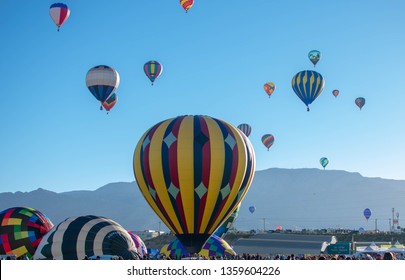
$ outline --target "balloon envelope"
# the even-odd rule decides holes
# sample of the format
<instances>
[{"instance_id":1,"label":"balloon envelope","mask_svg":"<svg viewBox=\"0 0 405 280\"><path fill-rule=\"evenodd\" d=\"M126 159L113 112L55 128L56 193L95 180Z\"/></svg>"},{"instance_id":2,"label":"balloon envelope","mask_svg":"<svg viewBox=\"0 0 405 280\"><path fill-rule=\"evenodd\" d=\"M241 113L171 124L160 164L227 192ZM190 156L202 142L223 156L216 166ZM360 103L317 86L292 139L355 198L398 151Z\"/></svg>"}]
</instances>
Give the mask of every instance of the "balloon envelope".
<instances>
[{"instance_id":1,"label":"balloon envelope","mask_svg":"<svg viewBox=\"0 0 405 280\"><path fill-rule=\"evenodd\" d=\"M364 106L366 101L365 98L361 97L359 97L355 99L355 103L360 109L361 110L363 106Z\"/></svg>"},{"instance_id":2,"label":"balloon envelope","mask_svg":"<svg viewBox=\"0 0 405 280\"><path fill-rule=\"evenodd\" d=\"M118 95L117 97L116 93L112 93L102 104L102 105L105 109L107 112L111 110L114 107L118 100Z\"/></svg>"},{"instance_id":3,"label":"balloon envelope","mask_svg":"<svg viewBox=\"0 0 405 280\"><path fill-rule=\"evenodd\" d=\"M336 89L332 91L332 93L336 98L339 94L339 90Z\"/></svg>"},{"instance_id":4,"label":"balloon envelope","mask_svg":"<svg viewBox=\"0 0 405 280\"><path fill-rule=\"evenodd\" d=\"M234 251L225 240L215 235L212 235L203 246L201 250L198 253L199 256L208 257L206 258L213 257L229 257L237 255ZM176 238L161 248L160 253L172 258L179 259L186 257L190 257L192 256L177 238Z\"/></svg>"},{"instance_id":5,"label":"balloon envelope","mask_svg":"<svg viewBox=\"0 0 405 280\"><path fill-rule=\"evenodd\" d=\"M248 124L244 124L246 123L238 125L238 127L236 128L238 128L248 137L250 134L252 129L250 125Z\"/></svg>"},{"instance_id":6,"label":"balloon envelope","mask_svg":"<svg viewBox=\"0 0 405 280\"><path fill-rule=\"evenodd\" d=\"M364 217L368 220L370 218L371 214L372 214L370 209L368 208L366 208L363 212Z\"/></svg>"},{"instance_id":7,"label":"balloon envelope","mask_svg":"<svg viewBox=\"0 0 405 280\"><path fill-rule=\"evenodd\" d=\"M43 237L34 255L34 259L81 260L87 255L88 257L106 255L115 255L127 260L139 259L139 257L133 241L130 235L124 228L114 221L103 217L88 215L86 216L72 217L65 220L56 226Z\"/></svg>"},{"instance_id":8,"label":"balloon envelope","mask_svg":"<svg viewBox=\"0 0 405 280\"><path fill-rule=\"evenodd\" d=\"M307 107L307 111L309 111L309 106L321 93L323 89L325 83L322 75L317 72L309 70L305 70L307 71L302 71L297 73L292 79L292 88L296 94Z\"/></svg>"},{"instance_id":9,"label":"balloon envelope","mask_svg":"<svg viewBox=\"0 0 405 280\"><path fill-rule=\"evenodd\" d=\"M268 151L269 149L273 144L275 140L274 136L271 134L266 134L262 136L262 142L267 149Z\"/></svg>"},{"instance_id":10,"label":"balloon envelope","mask_svg":"<svg viewBox=\"0 0 405 280\"><path fill-rule=\"evenodd\" d=\"M58 32L63 23L67 20L70 14L70 11L67 5L62 3L55 3L51 5L49 10L51 18L58 28Z\"/></svg>"},{"instance_id":11,"label":"balloon envelope","mask_svg":"<svg viewBox=\"0 0 405 280\"><path fill-rule=\"evenodd\" d=\"M253 177L255 166L255 160L253 148L248 139L239 129L224 121L206 116L181 116L160 122L148 130L140 139L135 149L134 156L134 174L141 192L150 206L167 226L175 234L190 253L195 253L199 251L204 243L215 231L232 213L242 200L249 188Z\"/></svg>"},{"instance_id":12,"label":"balloon envelope","mask_svg":"<svg viewBox=\"0 0 405 280\"><path fill-rule=\"evenodd\" d=\"M255 206L250 206L249 209L250 212L253 213L254 213L256 209Z\"/></svg>"},{"instance_id":13,"label":"balloon envelope","mask_svg":"<svg viewBox=\"0 0 405 280\"><path fill-rule=\"evenodd\" d=\"M145 244L141 238L136 234L131 232L132 231L128 231L128 232L134 243L137 250L138 254L141 258L147 255L147 248Z\"/></svg>"},{"instance_id":14,"label":"balloon envelope","mask_svg":"<svg viewBox=\"0 0 405 280\"><path fill-rule=\"evenodd\" d=\"M102 103L106 101L109 96L118 88L120 81L119 75L117 71L111 67L103 65L99 65L94 67L89 70L86 76L86 85L95 98Z\"/></svg>"},{"instance_id":15,"label":"balloon envelope","mask_svg":"<svg viewBox=\"0 0 405 280\"><path fill-rule=\"evenodd\" d=\"M147 77L149 78L153 86L154 81L160 76L163 70L163 68L162 66L159 62L152 60L144 64L144 71Z\"/></svg>"},{"instance_id":16,"label":"balloon envelope","mask_svg":"<svg viewBox=\"0 0 405 280\"><path fill-rule=\"evenodd\" d=\"M320 160L320 163L324 169L327 165L328 165L329 161L326 157L322 157Z\"/></svg>"},{"instance_id":17,"label":"balloon envelope","mask_svg":"<svg viewBox=\"0 0 405 280\"><path fill-rule=\"evenodd\" d=\"M265 84L264 83L264 88L265 92L268 94L269 98L275 90L276 89L276 85L274 83L270 82L269 82Z\"/></svg>"},{"instance_id":18,"label":"balloon envelope","mask_svg":"<svg viewBox=\"0 0 405 280\"><path fill-rule=\"evenodd\" d=\"M309 52L308 55L309 60L313 63L314 66L318 63L321 57L321 53L317 50L313 50Z\"/></svg>"},{"instance_id":19,"label":"balloon envelope","mask_svg":"<svg viewBox=\"0 0 405 280\"><path fill-rule=\"evenodd\" d=\"M53 223L43 214L39 211L32 208L22 207L13 207L0 212L0 255L16 255L17 259L25 254L29 259L31 259L44 235L53 228Z\"/></svg>"},{"instance_id":20,"label":"balloon envelope","mask_svg":"<svg viewBox=\"0 0 405 280\"><path fill-rule=\"evenodd\" d=\"M238 206L225 222L214 232L214 236L215 235L221 238L224 238L228 232L228 231L233 225L238 215L240 210L241 204L238 205Z\"/></svg>"},{"instance_id":21,"label":"balloon envelope","mask_svg":"<svg viewBox=\"0 0 405 280\"><path fill-rule=\"evenodd\" d=\"M194 0L180 0L180 4L187 13L189 9L193 6L194 2Z\"/></svg>"}]
</instances>

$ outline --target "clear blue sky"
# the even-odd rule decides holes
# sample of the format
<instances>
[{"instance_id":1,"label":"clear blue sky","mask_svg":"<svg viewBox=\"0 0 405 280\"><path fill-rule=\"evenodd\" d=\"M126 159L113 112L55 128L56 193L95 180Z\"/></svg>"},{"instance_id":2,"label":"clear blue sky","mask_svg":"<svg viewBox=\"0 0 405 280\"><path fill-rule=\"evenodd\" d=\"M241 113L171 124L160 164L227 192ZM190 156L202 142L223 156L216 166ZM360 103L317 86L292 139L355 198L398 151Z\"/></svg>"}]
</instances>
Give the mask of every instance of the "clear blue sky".
<instances>
[{"instance_id":1,"label":"clear blue sky","mask_svg":"<svg viewBox=\"0 0 405 280\"><path fill-rule=\"evenodd\" d=\"M85 1L71 0L63 2L70 7L71 15L58 33L49 15L49 7L54 1L25 1L3 0L0 4L1 101L0 192L29 191L40 187L58 192L80 189L95 189L110 182L133 181L132 156L136 144L146 130L159 121L185 114L203 114L222 119L234 124L249 123L252 127L250 139L255 149L258 170L275 167L286 168L320 168L319 159L325 156L331 161L326 168L359 172L364 176L405 180L405 133L403 121L405 117L405 63L404 18L405 2L401 0L376 1L371 0L313 1L230 0L212 1L197 0L187 15L176 0L134 1ZM112 66L120 73L121 83L117 91L119 101L109 114L99 110L99 104L85 86L85 75L91 67L101 64ZM309 113L291 88L291 79L297 72L314 68L307 55L312 48L321 51L322 57L315 70L322 74L326 82L324 91L312 105ZM150 59L158 60L165 68L153 87L143 72L143 64ZM276 141L269 151L261 144L261 136L267 133L274 134ZM269 100L263 89L263 83L272 81L278 87ZM366 105L360 111L353 102L358 96L366 97ZM340 95L336 99L331 93L333 89L340 89Z\"/></svg>"}]
</instances>

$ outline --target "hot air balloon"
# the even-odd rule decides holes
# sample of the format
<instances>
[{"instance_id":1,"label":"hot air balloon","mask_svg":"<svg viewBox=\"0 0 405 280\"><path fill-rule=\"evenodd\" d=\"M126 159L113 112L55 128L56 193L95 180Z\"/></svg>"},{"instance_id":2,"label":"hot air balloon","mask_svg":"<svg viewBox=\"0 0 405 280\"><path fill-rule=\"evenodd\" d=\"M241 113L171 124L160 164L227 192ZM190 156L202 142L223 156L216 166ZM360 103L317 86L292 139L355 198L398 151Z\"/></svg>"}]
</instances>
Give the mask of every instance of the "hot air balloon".
<instances>
[{"instance_id":1,"label":"hot air balloon","mask_svg":"<svg viewBox=\"0 0 405 280\"><path fill-rule=\"evenodd\" d=\"M329 161L326 157L322 157L320 160L320 163L325 170L326 165L327 166L329 162Z\"/></svg>"},{"instance_id":2,"label":"hot air balloon","mask_svg":"<svg viewBox=\"0 0 405 280\"><path fill-rule=\"evenodd\" d=\"M269 149L273 144L275 140L274 136L271 134L266 134L262 136L262 142L267 149L268 151Z\"/></svg>"},{"instance_id":3,"label":"hot air balloon","mask_svg":"<svg viewBox=\"0 0 405 280\"><path fill-rule=\"evenodd\" d=\"M127 260L134 260L139 259L139 257L133 241L130 235L124 228L114 221L106 218L92 215L86 215L88 216L70 217L63 221L46 234L41 241L34 255L33 259L79 260L83 259L87 256L115 255Z\"/></svg>"},{"instance_id":4,"label":"hot air balloon","mask_svg":"<svg viewBox=\"0 0 405 280\"><path fill-rule=\"evenodd\" d=\"M160 76L163 70L163 68L162 66L159 62L152 60L144 64L144 71L147 77L149 78L153 86L154 81Z\"/></svg>"},{"instance_id":5,"label":"hot air balloon","mask_svg":"<svg viewBox=\"0 0 405 280\"><path fill-rule=\"evenodd\" d=\"M361 97L359 97L355 99L355 103L360 109L361 110L363 106L364 106L366 101L365 102L365 98Z\"/></svg>"},{"instance_id":6,"label":"hot air balloon","mask_svg":"<svg viewBox=\"0 0 405 280\"><path fill-rule=\"evenodd\" d=\"M51 18L58 28L57 30L59 31L61 26L68 18L70 14L70 11L67 5L62 3L55 3L50 6L50 10L49 10Z\"/></svg>"},{"instance_id":7,"label":"hot air balloon","mask_svg":"<svg viewBox=\"0 0 405 280\"><path fill-rule=\"evenodd\" d=\"M43 214L39 211L32 208L24 207L13 207L0 212L0 255L16 255L17 258L25 255L31 260L43 236L53 228L53 223Z\"/></svg>"},{"instance_id":8,"label":"hot air balloon","mask_svg":"<svg viewBox=\"0 0 405 280\"><path fill-rule=\"evenodd\" d=\"M243 123L243 124L238 125L238 127L236 128L238 128L248 137L250 134L252 129L250 125L248 124Z\"/></svg>"},{"instance_id":9,"label":"hot air balloon","mask_svg":"<svg viewBox=\"0 0 405 280\"><path fill-rule=\"evenodd\" d=\"M250 206L249 209L250 213L254 213L256 209L255 206Z\"/></svg>"},{"instance_id":10,"label":"hot air balloon","mask_svg":"<svg viewBox=\"0 0 405 280\"><path fill-rule=\"evenodd\" d=\"M339 90L336 89L332 91L332 93L336 98L339 94Z\"/></svg>"},{"instance_id":11,"label":"hot air balloon","mask_svg":"<svg viewBox=\"0 0 405 280\"><path fill-rule=\"evenodd\" d=\"M277 226L276 227L276 231L282 231L282 229L283 229L281 225Z\"/></svg>"},{"instance_id":12,"label":"hot air balloon","mask_svg":"<svg viewBox=\"0 0 405 280\"><path fill-rule=\"evenodd\" d=\"M89 70L86 76L86 84L89 90L97 100L101 102L102 105L118 87L120 82L120 78L117 71L111 67L103 65L98 66L94 67ZM102 107L99 108L102 109Z\"/></svg>"},{"instance_id":13,"label":"hot air balloon","mask_svg":"<svg viewBox=\"0 0 405 280\"><path fill-rule=\"evenodd\" d=\"M367 222L370 217L371 215L372 214L370 209L369 208L365 208L367 209L364 209L363 214L364 216L367 220Z\"/></svg>"},{"instance_id":14,"label":"hot air balloon","mask_svg":"<svg viewBox=\"0 0 405 280\"><path fill-rule=\"evenodd\" d=\"M193 6L194 2L194 0L180 0L180 4L186 12L187 13L189 9Z\"/></svg>"},{"instance_id":15,"label":"hot air balloon","mask_svg":"<svg viewBox=\"0 0 405 280\"><path fill-rule=\"evenodd\" d=\"M212 257L231 257L236 255L235 251L233 250L225 240L213 234L207 241L203 246L201 250L198 254L200 256L209 258ZM161 248L160 253L168 257L179 259L186 257L190 257L191 255L177 238L176 238Z\"/></svg>"},{"instance_id":16,"label":"hot air balloon","mask_svg":"<svg viewBox=\"0 0 405 280\"><path fill-rule=\"evenodd\" d=\"M316 64L317 64L321 57L321 53L317 50L313 50L309 52L308 55L309 60L314 64L314 68Z\"/></svg>"},{"instance_id":17,"label":"hot air balloon","mask_svg":"<svg viewBox=\"0 0 405 280\"><path fill-rule=\"evenodd\" d=\"M118 95L117 97L116 93L112 93L102 104L103 108L104 107L108 114L109 111L114 107L118 100Z\"/></svg>"},{"instance_id":18,"label":"hot air balloon","mask_svg":"<svg viewBox=\"0 0 405 280\"><path fill-rule=\"evenodd\" d=\"M275 90L276 89L276 85L274 83L270 82L269 82L265 84L264 83L264 88L265 92L268 94L269 98Z\"/></svg>"},{"instance_id":19,"label":"hot air balloon","mask_svg":"<svg viewBox=\"0 0 405 280\"><path fill-rule=\"evenodd\" d=\"M166 225L176 236L190 253L198 253L205 242L232 213L240 203L250 187L255 168L255 161L254 150L247 137L232 125L224 121L207 116L196 116L188 115L165 120L153 126L140 139L135 149L134 156L134 174L140 190L148 203L155 212Z\"/></svg>"},{"instance_id":20,"label":"hot air balloon","mask_svg":"<svg viewBox=\"0 0 405 280\"><path fill-rule=\"evenodd\" d=\"M302 71L297 73L292 79L292 87L297 96L298 96L307 107L307 111L309 111L309 106L321 93L323 89L325 83L323 77L319 73L309 70L305 70L307 71Z\"/></svg>"},{"instance_id":21,"label":"hot air balloon","mask_svg":"<svg viewBox=\"0 0 405 280\"><path fill-rule=\"evenodd\" d=\"M128 232L132 239L135 245L135 247L137 250L138 254L141 258L147 255L147 248L145 244L141 238L136 234L131 232L132 231L128 231Z\"/></svg>"},{"instance_id":22,"label":"hot air balloon","mask_svg":"<svg viewBox=\"0 0 405 280\"><path fill-rule=\"evenodd\" d=\"M233 225L238 215L240 210L241 204L239 204L239 205L229 217L213 234L221 238L224 238L228 231Z\"/></svg>"}]
</instances>

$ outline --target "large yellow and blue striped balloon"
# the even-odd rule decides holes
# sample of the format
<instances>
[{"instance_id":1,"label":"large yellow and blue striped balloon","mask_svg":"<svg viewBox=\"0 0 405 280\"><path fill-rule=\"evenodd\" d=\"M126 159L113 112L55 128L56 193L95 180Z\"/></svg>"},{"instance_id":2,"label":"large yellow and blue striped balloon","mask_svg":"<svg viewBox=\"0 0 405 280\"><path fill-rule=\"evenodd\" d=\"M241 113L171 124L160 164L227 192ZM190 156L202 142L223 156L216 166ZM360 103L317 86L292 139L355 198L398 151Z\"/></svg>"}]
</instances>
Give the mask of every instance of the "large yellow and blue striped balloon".
<instances>
[{"instance_id":1,"label":"large yellow and blue striped balloon","mask_svg":"<svg viewBox=\"0 0 405 280\"><path fill-rule=\"evenodd\" d=\"M232 213L238 206L250 187L255 168L255 159L253 147L247 137L236 127L224 121L207 116L196 116L188 115L165 120L153 126L140 139L135 149L133 166L135 177L141 192L151 207L160 218L177 237L190 253L198 253L205 242L215 231Z\"/></svg>"},{"instance_id":2,"label":"large yellow and blue striped balloon","mask_svg":"<svg viewBox=\"0 0 405 280\"><path fill-rule=\"evenodd\" d=\"M324 87L325 82L322 76L317 72L309 70L305 70L307 71L302 71L297 73L292 79L292 87L297 96L302 100L307 107L307 111L309 111L309 106L321 93Z\"/></svg>"}]
</instances>

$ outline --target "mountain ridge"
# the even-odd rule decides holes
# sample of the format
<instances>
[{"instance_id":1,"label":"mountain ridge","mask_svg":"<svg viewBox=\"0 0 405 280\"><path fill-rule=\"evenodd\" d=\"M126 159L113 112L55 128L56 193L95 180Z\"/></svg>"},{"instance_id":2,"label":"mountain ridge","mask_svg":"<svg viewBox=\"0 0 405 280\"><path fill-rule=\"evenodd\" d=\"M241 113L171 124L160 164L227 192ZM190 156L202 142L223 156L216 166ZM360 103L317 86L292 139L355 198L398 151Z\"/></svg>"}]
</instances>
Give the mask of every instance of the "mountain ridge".
<instances>
[{"instance_id":1,"label":"mountain ridge","mask_svg":"<svg viewBox=\"0 0 405 280\"><path fill-rule=\"evenodd\" d=\"M388 230L393 207L397 213L405 213L405 180L385 179L377 177L363 177L360 173L341 170L324 170L313 168L299 168L295 169L275 168L264 169L256 172L249 191L242 202L241 209L234 226L238 229L244 230L255 229L271 229L279 225L292 229L342 227L355 229L361 227L374 230L376 222L379 229ZM28 192L8 192L0 193L0 210L18 206L25 206L35 208L49 217L53 223L57 224L69 217L90 214L104 216L114 220L129 230L137 230L156 229L168 230L145 201L135 181L110 183L93 190L77 190L58 193L41 188ZM372 217L367 221L363 215L363 211L366 207L372 209ZM256 211L252 214L247 209L252 205L256 207Z\"/></svg>"}]
</instances>

